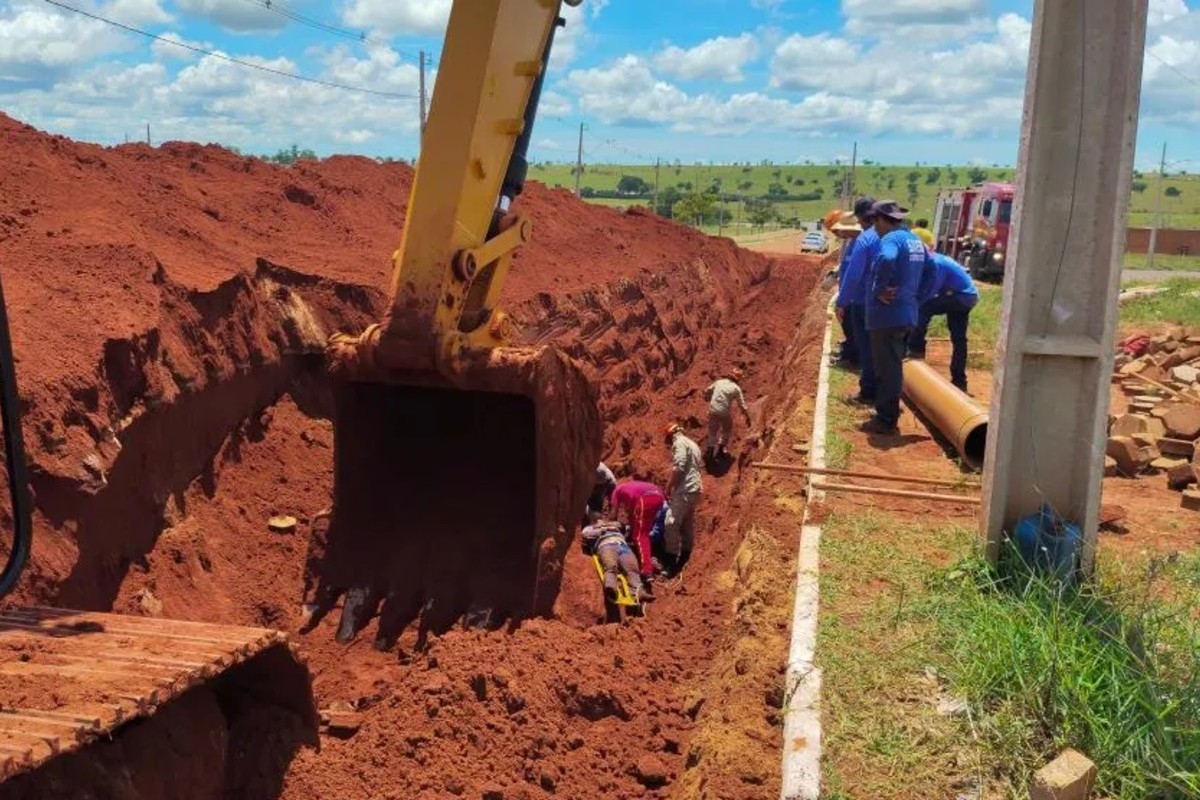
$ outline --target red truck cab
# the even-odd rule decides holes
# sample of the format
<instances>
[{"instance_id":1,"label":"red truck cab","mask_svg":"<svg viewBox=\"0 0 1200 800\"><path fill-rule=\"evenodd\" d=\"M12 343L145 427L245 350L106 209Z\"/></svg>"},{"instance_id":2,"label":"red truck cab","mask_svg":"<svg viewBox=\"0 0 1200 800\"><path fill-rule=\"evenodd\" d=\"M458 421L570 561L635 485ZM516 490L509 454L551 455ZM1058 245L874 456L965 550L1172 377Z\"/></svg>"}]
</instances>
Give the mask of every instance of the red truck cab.
<instances>
[{"instance_id":1,"label":"red truck cab","mask_svg":"<svg viewBox=\"0 0 1200 800\"><path fill-rule=\"evenodd\" d=\"M981 279L1002 279L1005 269L1014 198L1014 186L1008 183L989 182L970 187L944 190L939 195L935 209L934 228L937 251L952 257L968 269L972 276Z\"/></svg>"}]
</instances>

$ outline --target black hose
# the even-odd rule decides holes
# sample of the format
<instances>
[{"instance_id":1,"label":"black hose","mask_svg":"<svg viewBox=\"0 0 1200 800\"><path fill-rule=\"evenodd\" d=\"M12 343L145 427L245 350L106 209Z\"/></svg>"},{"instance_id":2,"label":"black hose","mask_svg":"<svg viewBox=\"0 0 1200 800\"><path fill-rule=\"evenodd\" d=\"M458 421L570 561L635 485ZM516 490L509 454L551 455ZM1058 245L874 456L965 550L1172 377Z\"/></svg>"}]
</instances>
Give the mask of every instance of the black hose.
<instances>
[{"instance_id":1,"label":"black hose","mask_svg":"<svg viewBox=\"0 0 1200 800\"><path fill-rule=\"evenodd\" d=\"M32 513L22 433L20 400L16 380L14 359L6 305L2 285L0 280L0 423L2 427L13 524L12 542L7 561L0 575L0 597L7 595L15 586L29 557L32 541Z\"/></svg>"}]
</instances>

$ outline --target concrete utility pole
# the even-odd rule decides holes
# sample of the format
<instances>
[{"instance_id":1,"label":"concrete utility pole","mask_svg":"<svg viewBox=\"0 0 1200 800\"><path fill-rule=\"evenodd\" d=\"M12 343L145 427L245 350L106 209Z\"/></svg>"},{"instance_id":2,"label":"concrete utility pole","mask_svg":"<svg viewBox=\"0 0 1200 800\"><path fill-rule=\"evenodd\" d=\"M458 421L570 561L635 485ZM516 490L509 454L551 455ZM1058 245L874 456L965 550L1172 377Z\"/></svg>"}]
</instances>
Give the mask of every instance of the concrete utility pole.
<instances>
[{"instance_id":1,"label":"concrete utility pole","mask_svg":"<svg viewBox=\"0 0 1200 800\"><path fill-rule=\"evenodd\" d=\"M1086 574L1094 565L1120 277L1123 261L1149 0L1035 0L1011 248L1015 255L1006 276L985 466L981 526L990 560L998 558L1006 532L1045 503L1082 528L1084 539L1081 566Z\"/></svg>"},{"instance_id":2,"label":"concrete utility pole","mask_svg":"<svg viewBox=\"0 0 1200 800\"><path fill-rule=\"evenodd\" d=\"M851 211L853 208L857 160L857 142L854 142L852 152L852 159L848 181L847 188L848 203L846 209Z\"/></svg>"},{"instance_id":3,"label":"concrete utility pole","mask_svg":"<svg viewBox=\"0 0 1200 800\"><path fill-rule=\"evenodd\" d=\"M1161 206L1164 189L1167 143L1164 141L1160 165L1160 169L1156 192L1155 203L1149 239L1147 269L1153 270L1157 243L1157 235L1160 224Z\"/></svg>"},{"instance_id":4,"label":"concrete utility pole","mask_svg":"<svg viewBox=\"0 0 1200 800\"><path fill-rule=\"evenodd\" d=\"M659 189L660 171L661 159L656 157L655 169L653 205L653 209L655 213L658 213L659 201Z\"/></svg>"},{"instance_id":5,"label":"concrete utility pole","mask_svg":"<svg viewBox=\"0 0 1200 800\"><path fill-rule=\"evenodd\" d=\"M147 123L146 128L146 141L147 145L152 147L151 134L151 130L150 125L151 124Z\"/></svg>"},{"instance_id":6,"label":"concrete utility pole","mask_svg":"<svg viewBox=\"0 0 1200 800\"><path fill-rule=\"evenodd\" d=\"M574 190L577 197L581 197L581 179L583 171L583 138L585 127L585 123L580 123L576 166L575 171L575 183Z\"/></svg>"},{"instance_id":7,"label":"concrete utility pole","mask_svg":"<svg viewBox=\"0 0 1200 800\"><path fill-rule=\"evenodd\" d=\"M419 116L420 132L423 136L426 127L427 115L426 71L426 53L422 49L419 53Z\"/></svg>"}]
</instances>

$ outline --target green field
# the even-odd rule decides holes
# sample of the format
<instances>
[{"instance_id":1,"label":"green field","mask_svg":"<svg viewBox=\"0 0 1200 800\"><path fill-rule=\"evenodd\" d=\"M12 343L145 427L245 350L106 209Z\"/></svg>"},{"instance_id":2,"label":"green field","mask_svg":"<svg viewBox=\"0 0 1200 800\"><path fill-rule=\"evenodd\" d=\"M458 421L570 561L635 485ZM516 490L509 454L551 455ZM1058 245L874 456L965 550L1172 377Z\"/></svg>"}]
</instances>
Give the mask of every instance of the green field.
<instances>
[{"instance_id":1,"label":"green field","mask_svg":"<svg viewBox=\"0 0 1200 800\"><path fill-rule=\"evenodd\" d=\"M661 193L671 186L683 193L711 190L726 199L721 205L728 211L734 231L748 228L744 201L749 198L767 198L774 183L779 199L772 202L779 219L811 221L822 217L839 204L844 167L833 165L689 165L665 162L659 169L658 184ZM869 164L857 166L856 190L881 198L894 199L914 210L913 218L932 218L936 196L941 188L969 184L973 178L1011 182L1015 170L1000 168L977 168L965 166L884 166ZM1164 227L1200 228L1200 175L1168 176L1163 184L1162 210ZM585 164L581 188L614 193L622 176L637 177L653 187L656 167L649 165ZM1148 226L1152 217L1158 180L1157 175L1137 173L1130 208L1130 226ZM534 163L529 177L551 187L574 188L572 164ZM591 198L591 202L620 207L651 204L651 194L621 198ZM813 199L796 199L819 191L820 197Z\"/></svg>"}]
</instances>

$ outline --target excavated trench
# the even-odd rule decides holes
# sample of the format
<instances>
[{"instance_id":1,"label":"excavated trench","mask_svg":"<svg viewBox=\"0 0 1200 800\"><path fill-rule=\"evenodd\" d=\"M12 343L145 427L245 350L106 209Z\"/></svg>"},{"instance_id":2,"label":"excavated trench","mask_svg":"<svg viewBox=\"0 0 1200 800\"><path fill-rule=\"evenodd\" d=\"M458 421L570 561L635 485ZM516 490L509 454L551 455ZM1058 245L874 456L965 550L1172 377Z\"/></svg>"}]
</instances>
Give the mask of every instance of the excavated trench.
<instances>
[{"instance_id":1,"label":"excavated trench","mask_svg":"<svg viewBox=\"0 0 1200 800\"><path fill-rule=\"evenodd\" d=\"M413 796L590 797L592 792L668 796L675 787L707 785L688 739L702 741L707 717L691 698L724 641L729 591L702 577L723 572L745 535L737 525L747 477L739 472L709 486L693 585L661 602L645 625L626 630L598 628L599 600L591 565L556 542L555 621L529 622L510 633L453 628L473 602L502 609L506 591L531 582L514 541L530 542L532 494L537 490L531 402L470 394L361 385L335 401L318 353L327 331L356 328L380 312L377 292L311 279L263 261L254 276L240 276L206 293L163 285L163 311L156 331L106 346L94 414L77 411L57 425L94 427L99 445L74 472L34 465L40 539L28 598L71 607L298 630L300 603L333 569L321 523L337 480L354 481L349 527L374 525L372 517L407 520L396 540L374 539L365 551L392 581L399 576L411 592L382 622L392 651L378 654L362 639L347 647L333 643L333 619L298 637L315 676L319 706L353 711L364 725L350 740L322 737L319 748L303 748L313 734L286 705L264 703L243 684L194 690L107 745L53 762L11 796L50 797L69 787L121 785L111 796L141 800L169 796L166 769L207 776L188 783L194 797L288 798ZM544 293L513 309L528 344L556 343L581 362L599 393L607 459L619 471L665 478L666 460L657 435L666 419L681 418L699 438L703 386L728 363L748 368L750 394L766 395L755 412L770 426L799 385L779 361L792 348L817 271L799 263L773 274L770 261L738 255L745 262L719 275L702 263L562 296ZM757 694L760 759L772 759L771 687L779 680L773 665L763 662ZM761 797L763 765L749 781L735 780L727 797ZM335 465L334 416L341 436L355 441L355 462ZM429 624L410 625L431 597L445 600L446 613ZM275 514L294 514L300 525L291 535L268 532L266 521ZM457 566L465 561L494 583L473 586ZM108 430L96 422L107 403L122 423ZM354 583L362 573L335 577L334 584ZM41 436L62 431L40 420ZM714 720L730 718L714 699Z\"/></svg>"},{"instance_id":2,"label":"excavated trench","mask_svg":"<svg viewBox=\"0 0 1200 800\"><path fill-rule=\"evenodd\" d=\"M593 565L573 547L571 531L529 530L527 495L556 508L576 508L579 488L564 480L552 498L531 464L594 461L581 429L546 436L526 403L410 393L401 412L419 424L389 431L340 404L323 372L323 345L332 331L358 331L383 316L387 265L412 173L407 166L340 157L283 170L215 148L181 144L103 149L50 137L0 117L8 161L0 176L0 253L13 323L37 510L34 558L14 602L285 630L306 659L318 708L353 723L319 732L289 703L239 681L216 681L127 727L110 743L52 761L24 782L0 784L16 796L188 797L317 798L505 798L715 797L746 800L772 795L780 744L778 723L795 524L746 464L770 446L784 414L808 390L821 313L811 301L820 269L805 259L770 260L652 216L586 206L565 194L532 184L520 202L536 233L516 259L503 300L527 345L553 344L580 363L594 390L604 426L601 455L618 473L665 481L669 464L659 433L670 419L702 438L705 386L728 366L740 366L764 435L758 450L743 440L733 472L707 483L689 575L636 624L606 627ZM390 650L376 651L374 634L337 644L335 613L304 633L300 605L337 566L338 537L327 515L336 481L350 483L362 518L376 509L407 524L396 549L386 537L366 538L368 560L409 593L397 619L407 622L417 605L445 608L444 620L400 625ZM492 591L481 605L532 618L501 630L445 624ZM0 683L0 702L55 695L53 680ZM537 559L536 596L512 597L509 590L531 583L506 531ZM363 444L367 470L335 460L335 434ZM297 517L295 531L271 532L266 522L278 514ZM362 399L387 419L395 400ZM512 578L496 588L472 586L472 577ZM249 254L266 254L249 274L236 273ZM419 425L446 415L467 426ZM358 521L342 520L351 550Z\"/></svg>"}]
</instances>

